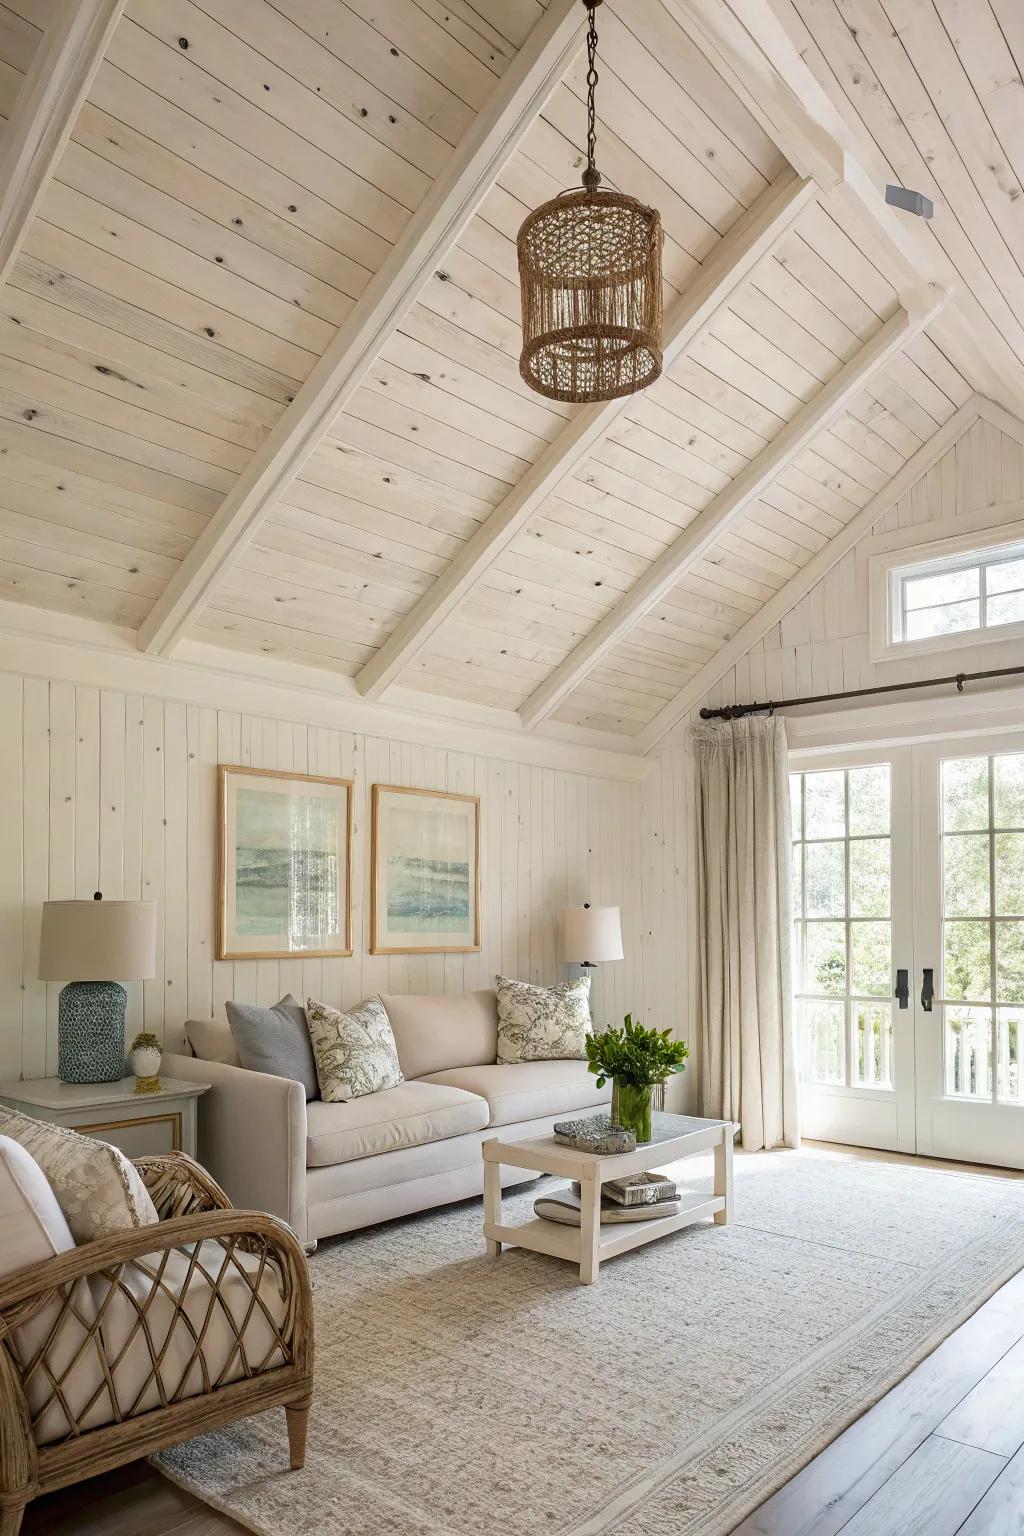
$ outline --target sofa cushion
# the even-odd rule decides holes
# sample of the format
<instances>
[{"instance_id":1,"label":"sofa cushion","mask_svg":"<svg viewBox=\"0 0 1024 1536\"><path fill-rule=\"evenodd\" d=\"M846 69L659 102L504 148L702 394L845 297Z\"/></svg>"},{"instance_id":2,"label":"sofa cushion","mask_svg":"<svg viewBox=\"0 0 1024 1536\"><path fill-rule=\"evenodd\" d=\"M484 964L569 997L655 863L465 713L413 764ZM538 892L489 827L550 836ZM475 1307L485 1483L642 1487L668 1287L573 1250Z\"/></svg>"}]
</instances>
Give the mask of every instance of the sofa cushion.
<instances>
[{"instance_id":1,"label":"sofa cushion","mask_svg":"<svg viewBox=\"0 0 1024 1536\"><path fill-rule=\"evenodd\" d=\"M486 1100L492 1127L584 1109L606 1103L610 1098L610 1085L597 1089L596 1079L579 1060L544 1060L509 1064L463 1067L429 1075L423 1082L466 1090Z\"/></svg>"},{"instance_id":2,"label":"sofa cushion","mask_svg":"<svg viewBox=\"0 0 1024 1536\"><path fill-rule=\"evenodd\" d=\"M197 1059L238 1067L242 1065L237 1046L226 1019L211 1018L207 1019L187 1019L184 1026L186 1039L193 1055Z\"/></svg>"},{"instance_id":3,"label":"sofa cushion","mask_svg":"<svg viewBox=\"0 0 1024 1536\"><path fill-rule=\"evenodd\" d=\"M242 1065L246 1069L297 1081L302 1084L307 1101L318 1096L320 1090L305 1010L295 997L289 993L271 1008L226 1001L226 1014Z\"/></svg>"},{"instance_id":4,"label":"sofa cushion","mask_svg":"<svg viewBox=\"0 0 1024 1536\"><path fill-rule=\"evenodd\" d=\"M498 1030L496 995L492 989L475 991L437 995L382 994L381 999L391 1023L404 1077L414 1078L455 1067L495 1062Z\"/></svg>"},{"instance_id":5,"label":"sofa cushion","mask_svg":"<svg viewBox=\"0 0 1024 1536\"><path fill-rule=\"evenodd\" d=\"M481 1129L488 1124L488 1109L483 1099L456 1086L431 1084L420 1081L404 1081L398 1085L345 1103L313 1102L307 1106L307 1167L333 1165L456 1136Z\"/></svg>"}]
</instances>

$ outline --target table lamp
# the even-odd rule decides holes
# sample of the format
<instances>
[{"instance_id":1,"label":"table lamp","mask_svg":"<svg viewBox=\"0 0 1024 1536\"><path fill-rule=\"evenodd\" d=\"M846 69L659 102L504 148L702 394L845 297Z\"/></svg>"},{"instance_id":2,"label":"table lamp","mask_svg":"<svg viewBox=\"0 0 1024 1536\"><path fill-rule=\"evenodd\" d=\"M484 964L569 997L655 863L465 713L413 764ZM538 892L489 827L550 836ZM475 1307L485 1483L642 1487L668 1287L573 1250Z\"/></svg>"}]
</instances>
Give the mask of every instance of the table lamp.
<instances>
[{"instance_id":1,"label":"table lamp","mask_svg":"<svg viewBox=\"0 0 1024 1536\"><path fill-rule=\"evenodd\" d=\"M578 963L587 968L599 962L623 959L623 954L619 907L595 907L586 902L582 907L573 907L562 911L562 958L565 963Z\"/></svg>"},{"instance_id":2,"label":"table lamp","mask_svg":"<svg viewBox=\"0 0 1024 1536\"><path fill-rule=\"evenodd\" d=\"M39 979L66 982L59 995L58 1036L58 1076L68 1083L93 1083L119 1080L124 1075L126 991L112 976L125 980L143 980L155 975L156 907L151 901L104 901L99 891L92 900L47 901L43 904L39 967Z\"/></svg>"}]
</instances>

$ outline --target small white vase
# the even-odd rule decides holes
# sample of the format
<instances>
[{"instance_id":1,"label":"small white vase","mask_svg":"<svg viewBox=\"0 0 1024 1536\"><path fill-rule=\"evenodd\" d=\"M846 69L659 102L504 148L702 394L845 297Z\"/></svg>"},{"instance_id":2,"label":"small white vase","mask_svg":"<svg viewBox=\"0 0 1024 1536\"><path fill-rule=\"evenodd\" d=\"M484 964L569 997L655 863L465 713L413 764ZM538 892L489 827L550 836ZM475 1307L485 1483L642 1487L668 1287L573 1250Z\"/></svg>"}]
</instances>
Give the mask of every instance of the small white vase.
<instances>
[{"instance_id":1,"label":"small white vase","mask_svg":"<svg viewBox=\"0 0 1024 1536\"><path fill-rule=\"evenodd\" d=\"M136 1087L137 1091L153 1091L159 1087L158 1077L162 1056L161 1051L153 1046L142 1046L132 1051L130 1059L133 1071L138 1081ZM147 1085L144 1089L140 1087L141 1082Z\"/></svg>"}]
</instances>

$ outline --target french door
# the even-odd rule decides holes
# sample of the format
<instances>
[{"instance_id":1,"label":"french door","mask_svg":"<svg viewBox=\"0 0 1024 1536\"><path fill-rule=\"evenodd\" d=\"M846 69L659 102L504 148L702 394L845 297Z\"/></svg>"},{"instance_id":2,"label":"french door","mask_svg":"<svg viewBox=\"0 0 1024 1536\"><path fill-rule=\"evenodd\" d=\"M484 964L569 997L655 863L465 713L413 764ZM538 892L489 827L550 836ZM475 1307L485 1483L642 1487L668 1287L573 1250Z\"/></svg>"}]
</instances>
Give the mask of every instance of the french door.
<instances>
[{"instance_id":1,"label":"french door","mask_svg":"<svg viewBox=\"0 0 1024 1536\"><path fill-rule=\"evenodd\" d=\"M915 1148L915 1043L912 1007L894 996L897 972L913 966L913 898L910 815L911 766L905 753L861 752L814 760L813 768L791 774L794 933L793 968L801 1086L801 1128L807 1137L913 1152Z\"/></svg>"},{"instance_id":2,"label":"french door","mask_svg":"<svg viewBox=\"0 0 1024 1536\"><path fill-rule=\"evenodd\" d=\"M1024 1081L1021 1062L1024 1043L1024 738L998 737L995 743L965 739L913 749L919 847L916 901L920 991L917 1013L917 1150L930 1155L1024 1168ZM930 998L926 966L932 972Z\"/></svg>"},{"instance_id":3,"label":"french door","mask_svg":"<svg viewBox=\"0 0 1024 1536\"><path fill-rule=\"evenodd\" d=\"M989 742L969 740L836 754L796 763L791 777L794 887L794 985L799 1043L802 1128L811 1137L978 1162L1024 1165L1024 735Z\"/></svg>"}]
</instances>

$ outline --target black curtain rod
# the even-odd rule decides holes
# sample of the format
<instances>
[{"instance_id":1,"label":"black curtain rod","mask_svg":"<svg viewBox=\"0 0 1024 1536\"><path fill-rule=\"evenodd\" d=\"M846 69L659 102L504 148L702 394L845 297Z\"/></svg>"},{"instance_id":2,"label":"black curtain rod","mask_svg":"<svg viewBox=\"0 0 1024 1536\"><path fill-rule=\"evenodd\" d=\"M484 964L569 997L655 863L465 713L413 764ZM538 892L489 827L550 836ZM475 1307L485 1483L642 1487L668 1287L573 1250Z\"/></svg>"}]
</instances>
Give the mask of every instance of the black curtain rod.
<instances>
[{"instance_id":1,"label":"black curtain rod","mask_svg":"<svg viewBox=\"0 0 1024 1536\"><path fill-rule=\"evenodd\" d=\"M730 705L714 708L703 707L699 712L701 720L733 720L757 713L773 714L776 710L799 706L876 696L917 689L935 687L955 683L958 693L962 693L965 683L1024 674L1024 666L1012 667L934 677L922 680L798 698Z\"/></svg>"}]
</instances>

